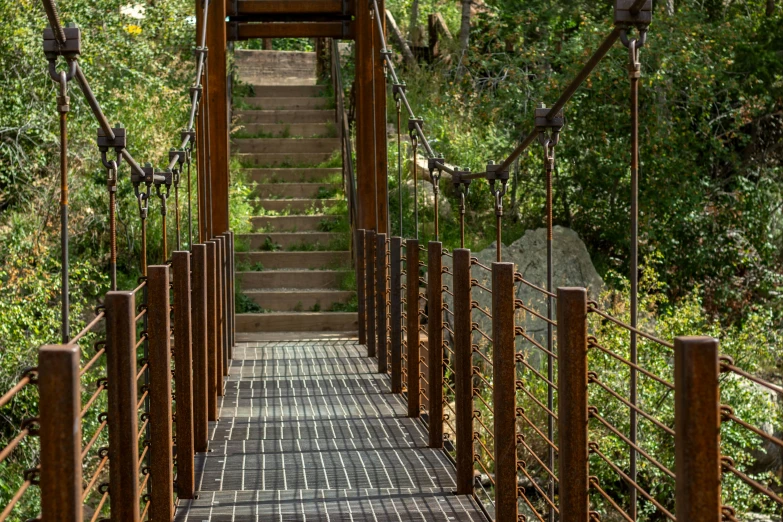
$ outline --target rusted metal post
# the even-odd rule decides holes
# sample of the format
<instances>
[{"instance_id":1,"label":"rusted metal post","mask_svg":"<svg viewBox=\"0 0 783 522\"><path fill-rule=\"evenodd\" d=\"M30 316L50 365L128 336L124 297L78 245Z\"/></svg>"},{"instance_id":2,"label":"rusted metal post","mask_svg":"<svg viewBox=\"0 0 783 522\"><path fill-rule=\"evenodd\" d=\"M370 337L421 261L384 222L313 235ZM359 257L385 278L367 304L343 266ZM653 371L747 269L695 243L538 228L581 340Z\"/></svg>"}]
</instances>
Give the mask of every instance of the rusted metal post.
<instances>
[{"instance_id":1,"label":"rusted metal post","mask_svg":"<svg viewBox=\"0 0 783 522\"><path fill-rule=\"evenodd\" d=\"M718 522L722 520L721 507L720 415L720 398L718 382L719 372L719 349L717 340L709 337L676 337L675 342L674 378L675 382L675 427L676 519L691 522Z\"/></svg>"},{"instance_id":2,"label":"rusted metal post","mask_svg":"<svg viewBox=\"0 0 783 522\"><path fill-rule=\"evenodd\" d=\"M401 345L402 325L401 262L401 252L402 238L393 236L390 240L390 310L391 332L391 387L392 393L402 393L402 347Z\"/></svg>"},{"instance_id":3,"label":"rusted metal post","mask_svg":"<svg viewBox=\"0 0 783 522\"><path fill-rule=\"evenodd\" d=\"M473 408L473 381L471 311L472 295L470 250L462 248L453 250L454 317L455 388L456 437L457 495L468 495L473 493L474 479Z\"/></svg>"},{"instance_id":4,"label":"rusted metal post","mask_svg":"<svg viewBox=\"0 0 783 522\"><path fill-rule=\"evenodd\" d=\"M584 522L589 520L588 412L587 343L587 291L583 288L557 288L557 343L559 360L558 369L558 394L562 399L558 404L559 460L559 505L561 522Z\"/></svg>"},{"instance_id":5,"label":"rusted metal post","mask_svg":"<svg viewBox=\"0 0 783 522\"><path fill-rule=\"evenodd\" d=\"M421 399L420 349L419 286L419 243L417 239L406 239L406 325L407 371L408 417L418 417L420 413Z\"/></svg>"},{"instance_id":6,"label":"rusted metal post","mask_svg":"<svg viewBox=\"0 0 783 522\"><path fill-rule=\"evenodd\" d=\"M229 305L229 288L230 284L229 280L228 255L228 239L225 233L219 236L222 250L221 283L222 326L223 333L222 337L224 356L223 376L227 376L229 372L230 360Z\"/></svg>"},{"instance_id":7,"label":"rusted metal post","mask_svg":"<svg viewBox=\"0 0 783 522\"><path fill-rule=\"evenodd\" d=\"M172 444L173 440L172 417L172 407L170 326L169 269L168 265L155 265L148 268L148 285L149 343L150 405L149 414L150 436L150 520L173 520L173 459Z\"/></svg>"},{"instance_id":8,"label":"rusted metal post","mask_svg":"<svg viewBox=\"0 0 783 522\"><path fill-rule=\"evenodd\" d=\"M195 492L194 463L193 382L192 333L191 311L192 307L190 278L191 274L190 251L175 251L172 255L173 279L175 364L176 404L177 490L179 498L192 499Z\"/></svg>"},{"instance_id":9,"label":"rusted metal post","mask_svg":"<svg viewBox=\"0 0 783 522\"><path fill-rule=\"evenodd\" d=\"M225 314L225 244L223 236L218 236L214 238L217 244L216 274L217 318L218 323L217 336L218 344L220 348L220 359L219 364L220 372L218 375L218 396L224 396L224 381L223 377L227 375L228 361L228 355L226 339Z\"/></svg>"},{"instance_id":10,"label":"rusted metal post","mask_svg":"<svg viewBox=\"0 0 783 522\"><path fill-rule=\"evenodd\" d=\"M208 412L209 408L208 391L208 370L207 301L206 281L207 275L207 246L203 244L194 244L192 248L192 259L191 274L192 280L191 307L193 335L192 341L193 357L193 397L194 451L199 452L206 452L208 448Z\"/></svg>"},{"instance_id":11,"label":"rusted metal post","mask_svg":"<svg viewBox=\"0 0 783 522\"><path fill-rule=\"evenodd\" d=\"M110 506L113 522L139 522L138 465L139 446L138 437L137 387L136 372L137 359L136 352L135 295L131 292L107 292L105 304L106 310L107 359L108 399L109 458L110 483L114 491L121 491L122 494L110 496Z\"/></svg>"},{"instance_id":12,"label":"rusted metal post","mask_svg":"<svg viewBox=\"0 0 783 522\"><path fill-rule=\"evenodd\" d=\"M376 306L377 328L376 327L377 339L378 373L388 373L388 349L387 322L388 318L387 314L388 310L387 301L387 277L386 260L387 250L385 233L380 233L376 235Z\"/></svg>"},{"instance_id":13,"label":"rusted metal post","mask_svg":"<svg viewBox=\"0 0 783 522\"><path fill-rule=\"evenodd\" d=\"M443 338L443 327L442 258L442 242L430 241L428 245L428 279L427 292L428 314L428 323L429 407L429 447L436 448L443 448Z\"/></svg>"},{"instance_id":14,"label":"rusted metal post","mask_svg":"<svg viewBox=\"0 0 783 522\"><path fill-rule=\"evenodd\" d=\"M495 461L496 522L518 522L517 458L516 441L516 383L514 305L514 263L496 263L492 264L492 291L493 385Z\"/></svg>"},{"instance_id":15,"label":"rusted metal post","mask_svg":"<svg viewBox=\"0 0 783 522\"><path fill-rule=\"evenodd\" d=\"M79 522L83 521L82 490L81 424L80 365L80 351L78 345L47 345L39 348L38 352L40 439L40 485L42 518L48 522Z\"/></svg>"},{"instance_id":16,"label":"rusted metal post","mask_svg":"<svg viewBox=\"0 0 783 522\"><path fill-rule=\"evenodd\" d=\"M226 232L228 243L228 296L227 301L229 308L229 359L233 359L233 348L235 344L235 269L234 235L232 231Z\"/></svg>"},{"instance_id":17,"label":"rusted metal post","mask_svg":"<svg viewBox=\"0 0 783 522\"><path fill-rule=\"evenodd\" d=\"M206 274L207 319L206 326L207 333L208 403L208 421L218 421L218 411L217 400L219 380L222 380L222 374L218 374L220 355L217 335L216 298L216 255L217 247L215 241L207 241Z\"/></svg>"},{"instance_id":18,"label":"rusted metal post","mask_svg":"<svg viewBox=\"0 0 783 522\"><path fill-rule=\"evenodd\" d=\"M367 320L367 341L368 357L375 357L376 355L376 285L375 281L376 277L375 273L376 269L375 264L375 238L376 234L374 230L366 230L365 241L365 280Z\"/></svg>"},{"instance_id":19,"label":"rusted metal post","mask_svg":"<svg viewBox=\"0 0 783 522\"><path fill-rule=\"evenodd\" d=\"M366 304L366 281L365 270L366 266L365 253L365 239L366 231L363 229L358 229L355 236L356 256L356 264L358 304L358 315L359 323L358 327L359 343L365 345L367 344L367 320L366 313L367 309Z\"/></svg>"}]
</instances>

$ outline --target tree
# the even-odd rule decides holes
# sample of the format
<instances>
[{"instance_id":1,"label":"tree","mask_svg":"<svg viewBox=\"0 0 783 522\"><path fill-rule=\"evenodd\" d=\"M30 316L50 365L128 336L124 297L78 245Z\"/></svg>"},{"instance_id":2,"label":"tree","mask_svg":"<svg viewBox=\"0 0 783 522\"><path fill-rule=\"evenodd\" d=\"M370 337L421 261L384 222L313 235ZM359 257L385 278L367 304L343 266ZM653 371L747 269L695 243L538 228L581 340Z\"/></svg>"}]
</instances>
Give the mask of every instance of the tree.
<instances>
[{"instance_id":1,"label":"tree","mask_svg":"<svg viewBox=\"0 0 783 522\"><path fill-rule=\"evenodd\" d=\"M466 52L469 43L471 11L471 0L462 0L462 11L460 31L459 40L460 38L460 48L462 55Z\"/></svg>"}]
</instances>

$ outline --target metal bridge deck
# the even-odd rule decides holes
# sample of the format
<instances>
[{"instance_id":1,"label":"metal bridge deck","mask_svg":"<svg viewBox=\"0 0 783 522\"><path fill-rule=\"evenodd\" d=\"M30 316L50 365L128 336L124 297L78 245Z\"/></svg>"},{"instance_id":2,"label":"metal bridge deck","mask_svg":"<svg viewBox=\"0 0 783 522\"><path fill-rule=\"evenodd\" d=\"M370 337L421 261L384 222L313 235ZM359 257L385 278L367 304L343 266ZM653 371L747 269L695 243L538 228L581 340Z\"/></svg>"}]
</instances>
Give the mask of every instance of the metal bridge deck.
<instances>
[{"instance_id":1,"label":"metal bridge deck","mask_svg":"<svg viewBox=\"0 0 783 522\"><path fill-rule=\"evenodd\" d=\"M189 522L268 521L365 521L486 521L473 498L454 495L454 468L442 452L426 448L426 433L418 420L406 418L406 408L399 396L389 393L389 377L377 373L377 363L363 355L366 349L354 340L320 340L245 343L235 348L226 393L221 402L220 421L211 424L210 452L196 456L198 499L180 501L176 521Z\"/></svg>"}]
</instances>

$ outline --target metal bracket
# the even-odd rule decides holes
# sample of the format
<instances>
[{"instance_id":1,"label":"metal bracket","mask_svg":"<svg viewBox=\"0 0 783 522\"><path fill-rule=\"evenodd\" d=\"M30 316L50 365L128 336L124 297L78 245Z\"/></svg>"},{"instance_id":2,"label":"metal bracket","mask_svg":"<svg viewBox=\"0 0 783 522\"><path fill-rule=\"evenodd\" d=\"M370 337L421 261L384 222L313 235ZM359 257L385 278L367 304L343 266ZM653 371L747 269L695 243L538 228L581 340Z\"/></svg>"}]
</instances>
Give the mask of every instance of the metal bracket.
<instances>
[{"instance_id":1,"label":"metal bracket","mask_svg":"<svg viewBox=\"0 0 783 522\"><path fill-rule=\"evenodd\" d=\"M490 160L486 167L486 179L491 183L498 180L505 184L509 178L509 170L500 170L501 164L496 164Z\"/></svg>"},{"instance_id":2,"label":"metal bracket","mask_svg":"<svg viewBox=\"0 0 783 522\"><path fill-rule=\"evenodd\" d=\"M405 83L401 83L399 84L393 84L392 87L392 91L393 97L395 101L399 100L402 95L406 92L406 85Z\"/></svg>"},{"instance_id":3,"label":"metal bracket","mask_svg":"<svg viewBox=\"0 0 783 522\"><path fill-rule=\"evenodd\" d=\"M181 141L183 141L187 138L189 138L189 142L191 145L195 145L196 135L196 133L194 129L185 129L181 131Z\"/></svg>"},{"instance_id":4,"label":"metal bracket","mask_svg":"<svg viewBox=\"0 0 783 522\"><path fill-rule=\"evenodd\" d=\"M186 157L186 150L180 150L172 148L169 152L169 162L174 161L175 157L177 158L176 162L180 165L184 164Z\"/></svg>"},{"instance_id":5,"label":"metal bracket","mask_svg":"<svg viewBox=\"0 0 783 522\"><path fill-rule=\"evenodd\" d=\"M452 174L452 183L457 190L462 185L467 191L473 179L464 179L463 176L471 174L470 168L464 169L459 168L454 170Z\"/></svg>"},{"instance_id":6,"label":"metal bracket","mask_svg":"<svg viewBox=\"0 0 783 522\"><path fill-rule=\"evenodd\" d=\"M564 126L565 120L563 111L558 112L552 119L548 119L547 117L550 111L547 107L535 108L535 127L538 129L551 129L559 131Z\"/></svg>"},{"instance_id":7,"label":"metal bracket","mask_svg":"<svg viewBox=\"0 0 783 522\"><path fill-rule=\"evenodd\" d=\"M201 98L203 90L203 88L201 84L200 84L196 86L191 86L189 90L191 98L192 99L195 92L196 94L196 101L198 102Z\"/></svg>"},{"instance_id":8,"label":"metal bracket","mask_svg":"<svg viewBox=\"0 0 783 522\"><path fill-rule=\"evenodd\" d=\"M43 42L44 54L48 60L55 60L58 56L62 56L69 60L78 57L81 52L81 38L80 29L74 24L70 24L63 29L66 39L65 43L62 45L57 41L51 28L46 28L43 33Z\"/></svg>"},{"instance_id":9,"label":"metal bracket","mask_svg":"<svg viewBox=\"0 0 783 522\"><path fill-rule=\"evenodd\" d=\"M416 131L416 124L418 124L420 128L422 128L423 130L424 120L421 118L409 118L408 123L408 129L411 133L412 132Z\"/></svg>"},{"instance_id":10,"label":"metal bracket","mask_svg":"<svg viewBox=\"0 0 783 522\"><path fill-rule=\"evenodd\" d=\"M97 131L97 146L101 152L107 152L109 148L113 148L119 154L127 145L127 138L126 129L120 124L116 124L116 127L111 128L116 138L112 139L107 137L102 127L99 127Z\"/></svg>"},{"instance_id":11,"label":"metal bracket","mask_svg":"<svg viewBox=\"0 0 783 522\"><path fill-rule=\"evenodd\" d=\"M615 0L614 7L614 24L618 26L626 26L647 27L652 21L652 0L645 0L641 8L637 13L632 13L631 8L637 0Z\"/></svg>"}]
</instances>

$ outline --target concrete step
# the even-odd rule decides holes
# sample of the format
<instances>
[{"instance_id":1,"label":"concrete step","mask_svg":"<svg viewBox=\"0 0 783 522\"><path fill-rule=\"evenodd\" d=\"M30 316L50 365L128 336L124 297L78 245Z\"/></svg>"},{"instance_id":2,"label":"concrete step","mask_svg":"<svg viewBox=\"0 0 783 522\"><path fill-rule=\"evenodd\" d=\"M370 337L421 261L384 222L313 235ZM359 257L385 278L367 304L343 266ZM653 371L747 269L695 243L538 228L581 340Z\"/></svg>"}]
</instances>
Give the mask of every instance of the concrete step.
<instances>
[{"instance_id":1,"label":"concrete step","mask_svg":"<svg viewBox=\"0 0 783 522\"><path fill-rule=\"evenodd\" d=\"M270 231L280 232L285 231L319 231L321 223L327 221L334 221L337 217L330 215L319 214L315 215L274 216L268 216L252 217L251 220L254 230L263 229Z\"/></svg>"},{"instance_id":2,"label":"concrete step","mask_svg":"<svg viewBox=\"0 0 783 522\"><path fill-rule=\"evenodd\" d=\"M251 181L258 183L279 182L293 183L300 182L314 182L336 175L341 175L343 169L339 168L282 168L254 169L245 169Z\"/></svg>"},{"instance_id":3,"label":"concrete step","mask_svg":"<svg viewBox=\"0 0 783 522\"><path fill-rule=\"evenodd\" d=\"M263 167L281 167L285 166L300 167L318 165L330 159L333 153L329 152L310 153L294 152L289 152L287 153L235 153L233 156L237 158L244 166Z\"/></svg>"},{"instance_id":4,"label":"concrete step","mask_svg":"<svg viewBox=\"0 0 783 522\"><path fill-rule=\"evenodd\" d=\"M261 264L265 269L332 269L342 267L350 267L352 262L351 251L307 251L287 252L280 251L276 252L235 252L235 262L253 265Z\"/></svg>"},{"instance_id":5,"label":"concrete step","mask_svg":"<svg viewBox=\"0 0 783 522\"><path fill-rule=\"evenodd\" d=\"M248 290L243 293L264 310L279 311L297 311L301 312L316 311L328 311L335 304L347 303L354 296L355 292L351 291L311 289L311 290L302 289L282 290L273 289L269 290ZM318 306L320 310L313 310Z\"/></svg>"},{"instance_id":6,"label":"concrete step","mask_svg":"<svg viewBox=\"0 0 783 522\"><path fill-rule=\"evenodd\" d=\"M233 112L238 118L240 124L262 123L293 124L296 123L325 123L334 122L335 118L335 114L334 110L237 110Z\"/></svg>"},{"instance_id":7,"label":"concrete step","mask_svg":"<svg viewBox=\"0 0 783 522\"><path fill-rule=\"evenodd\" d=\"M279 51L249 50L238 50L234 51L235 62L237 66L238 78L243 83L254 85L272 85L276 86L291 85L299 86L304 85L316 85L316 58L314 52Z\"/></svg>"},{"instance_id":8,"label":"concrete step","mask_svg":"<svg viewBox=\"0 0 783 522\"><path fill-rule=\"evenodd\" d=\"M269 136L278 137L288 137L290 136L310 138L315 137L331 137L335 136L337 132L334 123L291 123L287 124L275 123L253 123L245 124L241 130L244 134Z\"/></svg>"},{"instance_id":9,"label":"concrete step","mask_svg":"<svg viewBox=\"0 0 783 522\"><path fill-rule=\"evenodd\" d=\"M239 97L239 102L258 110L282 110L305 109L311 110L314 109L328 109L331 102L330 98L322 97Z\"/></svg>"},{"instance_id":10,"label":"concrete step","mask_svg":"<svg viewBox=\"0 0 783 522\"><path fill-rule=\"evenodd\" d=\"M332 194L335 188L332 184L320 183L263 183L257 185L253 193L260 198L268 199L277 197L301 199L318 199L319 191L328 191Z\"/></svg>"},{"instance_id":11,"label":"concrete step","mask_svg":"<svg viewBox=\"0 0 783 522\"><path fill-rule=\"evenodd\" d=\"M327 246L330 242L341 237L341 234L329 232L275 232L273 233L243 234L235 236L242 241L249 242L250 250L261 250L267 239L284 249L302 244Z\"/></svg>"},{"instance_id":12,"label":"concrete step","mask_svg":"<svg viewBox=\"0 0 783 522\"><path fill-rule=\"evenodd\" d=\"M265 210L279 212L300 213L304 213L311 209L318 211L322 211L327 208L331 208L342 200L334 199L255 199L254 203Z\"/></svg>"},{"instance_id":13,"label":"concrete step","mask_svg":"<svg viewBox=\"0 0 783 522\"><path fill-rule=\"evenodd\" d=\"M255 97L315 97L323 95L325 91L325 86L321 85L287 85L283 86L277 85L252 85L253 91Z\"/></svg>"},{"instance_id":14,"label":"concrete step","mask_svg":"<svg viewBox=\"0 0 783 522\"><path fill-rule=\"evenodd\" d=\"M262 271L236 272L236 278L238 284L242 290L253 290L282 288L291 289L322 289L339 290L341 283L349 272L345 271L319 270L283 270L277 271L266 270Z\"/></svg>"},{"instance_id":15,"label":"concrete step","mask_svg":"<svg viewBox=\"0 0 783 522\"><path fill-rule=\"evenodd\" d=\"M240 153L294 153L298 155L312 153L330 153L340 149L340 141L336 138L247 138L233 139L233 149Z\"/></svg>"},{"instance_id":16,"label":"concrete step","mask_svg":"<svg viewBox=\"0 0 783 522\"><path fill-rule=\"evenodd\" d=\"M356 331L358 327L358 314L354 312L315 312L291 313L280 312L276 313L252 314L236 314L236 327L238 332L265 332L318 331Z\"/></svg>"}]
</instances>

